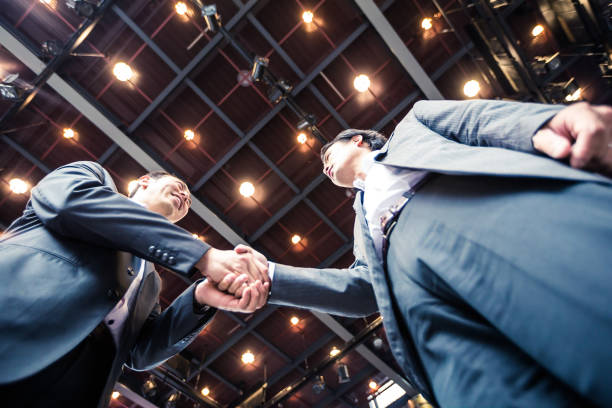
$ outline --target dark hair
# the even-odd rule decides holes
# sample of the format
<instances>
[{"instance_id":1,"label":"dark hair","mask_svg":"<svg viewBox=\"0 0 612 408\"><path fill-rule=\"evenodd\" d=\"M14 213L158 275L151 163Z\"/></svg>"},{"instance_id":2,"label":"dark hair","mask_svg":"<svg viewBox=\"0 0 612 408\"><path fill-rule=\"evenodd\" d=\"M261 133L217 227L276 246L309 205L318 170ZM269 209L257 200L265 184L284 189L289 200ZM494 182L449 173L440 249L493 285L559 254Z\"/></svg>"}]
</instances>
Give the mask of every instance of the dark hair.
<instances>
[{"instance_id":1,"label":"dark hair","mask_svg":"<svg viewBox=\"0 0 612 408\"><path fill-rule=\"evenodd\" d=\"M150 179L155 180L159 179L163 177L168 176L175 177L171 174L162 170L157 170L159 171L155 171L147 173L142 176L148 176ZM135 188L131 191L130 191L128 196L129 198L133 197L140 187L138 183Z\"/></svg>"},{"instance_id":2,"label":"dark hair","mask_svg":"<svg viewBox=\"0 0 612 408\"><path fill-rule=\"evenodd\" d=\"M347 129L340 132L333 140L322 146L321 151L321 160L324 161L325 154L328 149L334 144L340 141L350 141L353 136L360 135L363 137L363 141L369 145L371 150L377 150L381 148L386 143L387 139L384 135L376 131L372 130Z\"/></svg>"}]
</instances>

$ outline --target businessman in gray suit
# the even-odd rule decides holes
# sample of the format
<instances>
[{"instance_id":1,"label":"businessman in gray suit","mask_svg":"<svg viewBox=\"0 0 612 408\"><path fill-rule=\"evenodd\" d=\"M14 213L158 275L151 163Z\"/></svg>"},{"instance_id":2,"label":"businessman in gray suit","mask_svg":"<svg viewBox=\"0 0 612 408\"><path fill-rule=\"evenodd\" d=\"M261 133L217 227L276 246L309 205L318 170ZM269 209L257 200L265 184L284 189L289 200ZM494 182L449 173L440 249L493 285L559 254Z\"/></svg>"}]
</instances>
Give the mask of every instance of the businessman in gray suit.
<instances>
[{"instance_id":1,"label":"businessman in gray suit","mask_svg":"<svg viewBox=\"0 0 612 408\"><path fill-rule=\"evenodd\" d=\"M51 172L34 187L22 216L12 223L0 239L0 399L5 406L18 402L20 407L107 407L111 391L125 364L136 370L151 369L185 348L213 317L217 308L251 313L263 305L269 288L266 263L257 261L252 255L214 249L173 224L185 216L191 203L190 192L182 181L164 172L154 172L141 177L131 199L119 194L108 172L99 164L91 162L75 162ZM158 264L188 277L201 273L206 277L192 284L162 312L159 303L161 281L152 263ZM224 289L237 293L241 298L226 294Z\"/></svg>"},{"instance_id":2,"label":"businessman in gray suit","mask_svg":"<svg viewBox=\"0 0 612 408\"><path fill-rule=\"evenodd\" d=\"M312 269L276 264L272 270L271 303L308 308L339 315L363 316L380 311L393 354L413 385L436 405L443 407L539 407L612 406L610 371L612 364L612 179L585 171L576 166L612 175L612 108L581 103L568 107L496 101L420 101L398 125L388 142L375 131L345 130L321 150L325 173L338 187L356 187L354 243L355 262L347 269ZM240 252L256 252L243 247Z\"/></svg>"}]
</instances>

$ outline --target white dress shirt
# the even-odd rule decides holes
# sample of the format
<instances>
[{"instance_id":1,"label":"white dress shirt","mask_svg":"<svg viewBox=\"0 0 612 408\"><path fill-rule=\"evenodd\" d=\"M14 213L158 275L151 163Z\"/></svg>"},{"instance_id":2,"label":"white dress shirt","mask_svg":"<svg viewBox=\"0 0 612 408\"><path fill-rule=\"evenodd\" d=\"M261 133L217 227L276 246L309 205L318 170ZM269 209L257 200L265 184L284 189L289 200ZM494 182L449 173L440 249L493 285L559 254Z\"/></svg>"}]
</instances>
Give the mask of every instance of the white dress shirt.
<instances>
[{"instance_id":1,"label":"white dress shirt","mask_svg":"<svg viewBox=\"0 0 612 408\"><path fill-rule=\"evenodd\" d=\"M354 187L364 191L363 204L364 214L368 225L369 231L374 243L377 255L382 259L382 248L383 234L381 226L381 218L387 211L392 206L398 203L403 194L410 191L426 176L428 172L412 170L385 165L375 161L374 158L379 152L378 150L370 153L364 159L362 170L367 175L365 180L358 179L354 181Z\"/></svg>"}]
</instances>

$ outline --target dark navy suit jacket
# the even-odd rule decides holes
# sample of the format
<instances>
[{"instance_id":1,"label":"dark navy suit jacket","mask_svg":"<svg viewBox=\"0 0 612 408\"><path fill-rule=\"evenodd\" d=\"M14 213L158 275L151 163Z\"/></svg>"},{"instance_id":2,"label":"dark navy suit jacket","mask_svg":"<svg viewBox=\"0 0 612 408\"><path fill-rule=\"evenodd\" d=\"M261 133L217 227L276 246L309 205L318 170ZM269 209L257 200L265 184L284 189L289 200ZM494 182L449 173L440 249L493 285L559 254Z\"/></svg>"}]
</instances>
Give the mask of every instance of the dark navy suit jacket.
<instances>
[{"instance_id":1,"label":"dark navy suit jacket","mask_svg":"<svg viewBox=\"0 0 612 408\"><path fill-rule=\"evenodd\" d=\"M612 185L612 179L572 168L565 164L537 154L530 139L539 128L564 106L480 100L476 101L420 101L397 126L393 134L375 159L381 163L396 167L455 175L478 175L504 177L546 178L560 180L589 181ZM384 319L384 325L394 356L413 384L435 402L434 396L422 373L418 372L411 356L410 340L403 338L398 322L399 317L394 313L391 302L391 292L372 242L364 215L359 192L354 204L356 214L354 233L354 248L355 262L346 269L325 269L301 268L278 264L274 271L270 303L307 308L338 315L359 316L380 312Z\"/></svg>"},{"instance_id":2,"label":"dark navy suit jacket","mask_svg":"<svg viewBox=\"0 0 612 408\"><path fill-rule=\"evenodd\" d=\"M158 301L161 281L151 262L191 277L194 265L210 247L161 216L119 194L108 172L95 162L75 162L59 168L47 175L32 189L31 197L21 217L12 223L0 239L0 384L10 383L34 374L63 356L81 342L107 315L122 297L144 261L145 272L133 306L130 310L100 406L107 406L109 395L124 363L136 370L145 370L154 367L185 348L213 316L215 309L209 308L201 314L193 310L194 283L173 301L162 313Z\"/></svg>"}]
</instances>

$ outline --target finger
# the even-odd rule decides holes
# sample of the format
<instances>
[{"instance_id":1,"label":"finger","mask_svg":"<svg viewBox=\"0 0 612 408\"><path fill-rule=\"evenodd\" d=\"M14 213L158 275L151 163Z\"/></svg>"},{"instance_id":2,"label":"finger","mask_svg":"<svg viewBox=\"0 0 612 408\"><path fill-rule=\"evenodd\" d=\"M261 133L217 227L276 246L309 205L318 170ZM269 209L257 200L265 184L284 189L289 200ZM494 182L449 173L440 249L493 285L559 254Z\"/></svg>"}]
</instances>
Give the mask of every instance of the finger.
<instances>
[{"instance_id":1,"label":"finger","mask_svg":"<svg viewBox=\"0 0 612 408\"><path fill-rule=\"evenodd\" d=\"M238 311L244 312L248 312L247 308L251 300L251 287L249 286L244 289L244 290L242 294L242 298L238 300Z\"/></svg>"},{"instance_id":2,"label":"finger","mask_svg":"<svg viewBox=\"0 0 612 408\"><path fill-rule=\"evenodd\" d=\"M258 282L260 286L262 282L258 280L248 288L251 294L250 302L249 303L247 309L249 312L253 312L258 309L257 308L257 304L259 303L261 295L258 291L257 288L257 284Z\"/></svg>"},{"instance_id":3,"label":"finger","mask_svg":"<svg viewBox=\"0 0 612 408\"><path fill-rule=\"evenodd\" d=\"M232 294L236 294L236 293L243 285L247 283L249 278L248 276L243 274L234 279L230 286L227 288L227 292Z\"/></svg>"},{"instance_id":4,"label":"finger","mask_svg":"<svg viewBox=\"0 0 612 408\"><path fill-rule=\"evenodd\" d=\"M232 284L236 279L236 275L231 273L229 273L217 284L217 288L221 291L226 291Z\"/></svg>"},{"instance_id":5,"label":"finger","mask_svg":"<svg viewBox=\"0 0 612 408\"><path fill-rule=\"evenodd\" d=\"M571 153L572 149L571 141L566 137L556 132L549 128L542 128L531 138L535 149L542 152L551 157L557 159L561 159L566 157Z\"/></svg>"},{"instance_id":6,"label":"finger","mask_svg":"<svg viewBox=\"0 0 612 408\"><path fill-rule=\"evenodd\" d=\"M580 130L575 143L572 148L570 160L571 167L583 168L595 164L598 160L599 156L605 154L604 146L605 138L605 130L602 122L598 122Z\"/></svg>"},{"instance_id":7,"label":"finger","mask_svg":"<svg viewBox=\"0 0 612 408\"><path fill-rule=\"evenodd\" d=\"M239 254L248 253L252 252L252 248L242 244L238 244L234 249L235 252Z\"/></svg>"},{"instance_id":8,"label":"finger","mask_svg":"<svg viewBox=\"0 0 612 408\"><path fill-rule=\"evenodd\" d=\"M265 305L267 300L269 289L269 283L263 283L263 285L260 281L256 286L258 290L259 294L259 300L257 304L256 309L259 309Z\"/></svg>"}]
</instances>

